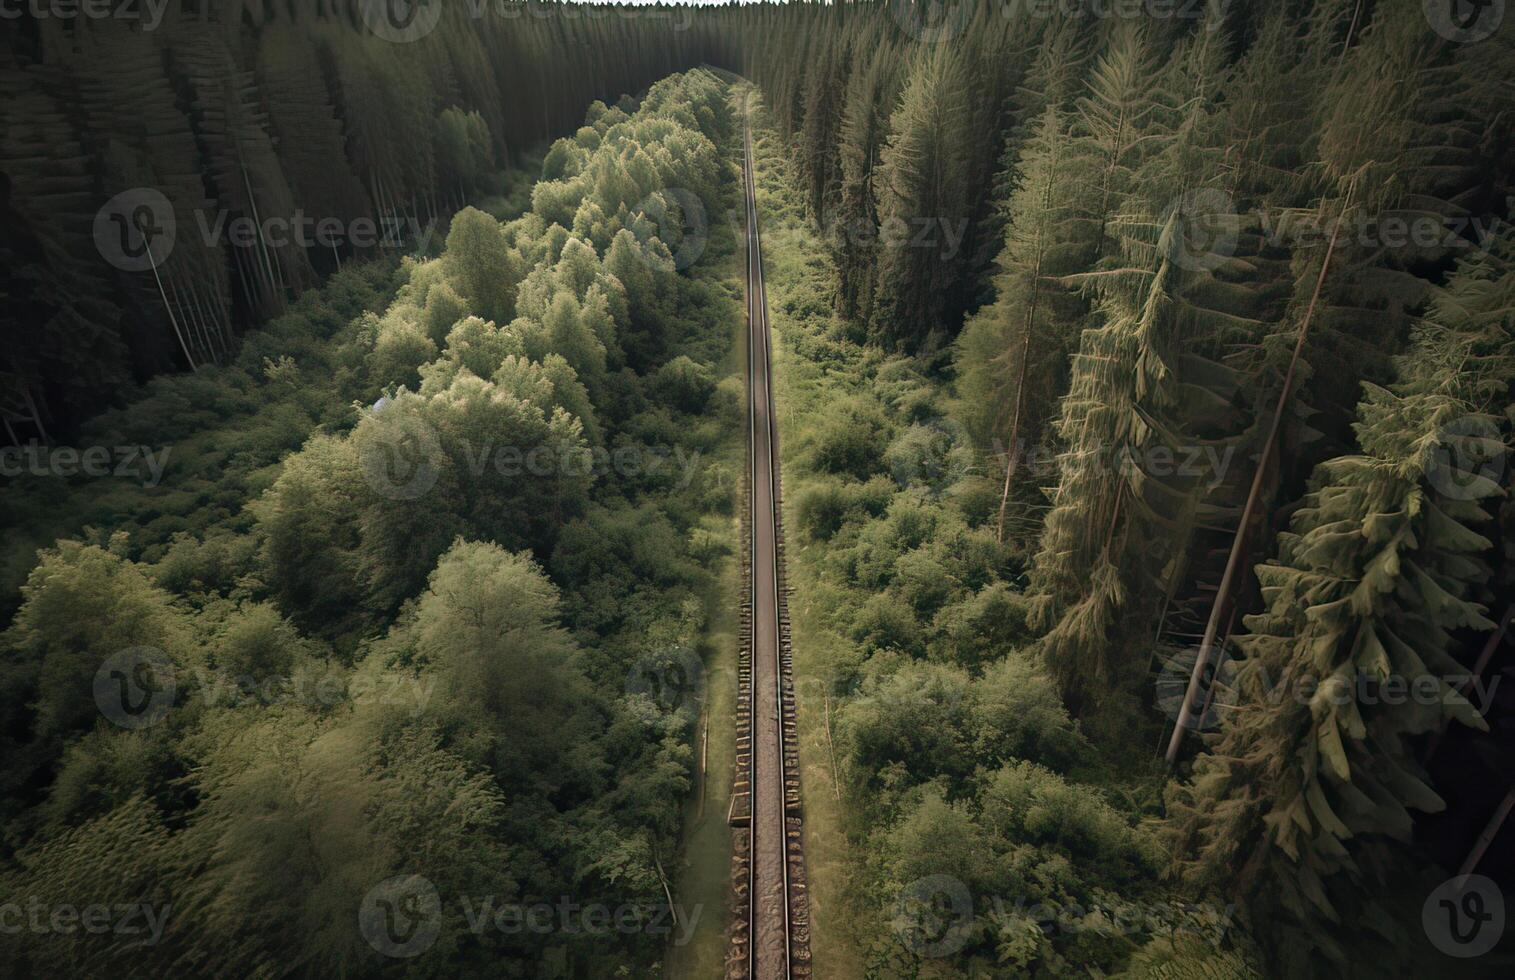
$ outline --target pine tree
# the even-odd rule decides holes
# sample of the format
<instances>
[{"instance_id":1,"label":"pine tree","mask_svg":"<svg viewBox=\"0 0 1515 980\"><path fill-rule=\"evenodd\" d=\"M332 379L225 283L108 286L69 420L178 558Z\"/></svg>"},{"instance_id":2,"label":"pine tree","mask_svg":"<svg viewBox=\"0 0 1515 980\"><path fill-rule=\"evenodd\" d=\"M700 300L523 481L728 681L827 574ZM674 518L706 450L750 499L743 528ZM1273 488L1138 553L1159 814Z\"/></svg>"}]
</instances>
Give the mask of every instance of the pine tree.
<instances>
[{"instance_id":1,"label":"pine tree","mask_svg":"<svg viewBox=\"0 0 1515 980\"><path fill-rule=\"evenodd\" d=\"M1433 246L1392 241L1385 231L1408 214L1434 229L1462 207L1454 202L1476 178L1468 122L1480 103L1480 89L1440 42L1407 22L1404 9L1383 8L1354 49L1360 11L1326 3L1317 10L1298 63L1301 77L1316 81L1319 169L1293 181L1274 182L1279 197L1310 193L1328 233L1313 241L1307 216L1303 236L1290 231L1299 212L1284 211L1266 218L1265 236L1288 244L1293 253L1294 295L1278 326L1240 363L1243 389L1254 401L1254 423L1239 445L1255 460L1245 501L1225 548L1227 559L1212 601L1204 601L1197 621L1206 623L1183 704L1198 700L1201 668L1224 643L1240 603L1247 601L1244 583L1253 552L1269 549L1267 515L1279 495L1301 485L1310 466L1349 443L1344 423L1353 413L1341 398L1344 380L1384 381L1413 309L1424 300L1429 284L1416 267L1445 257L1447 240L1437 233ZM1188 713L1181 707L1166 755L1176 758ZM1365 87L1362 78L1392 78L1391 82ZM1412 183L1420 193L1406 196Z\"/></svg>"},{"instance_id":2,"label":"pine tree","mask_svg":"<svg viewBox=\"0 0 1515 980\"><path fill-rule=\"evenodd\" d=\"M1070 159L1072 148L1065 115L1055 106L1049 106L1035 125L1019 165L1019 185L1006 204L1012 219L999 260L1000 272L995 281L996 302L969 319L957 343L958 389L981 444L1002 439L1006 470L997 529L1003 539L1005 506L1024 447L1038 446L1043 436L1042 420L1055 411L1055 400L1066 388L1065 364L1076 340L1077 321L1086 307L1077 294L1060 284L1059 279L1086 268L1092 256L1097 220L1087 209L1077 160Z\"/></svg>"},{"instance_id":3,"label":"pine tree","mask_svg":"<svg viewBox=\"0 0 1515 980\"><path fill-rule=\"evenodd\" d=\"M1279 929L1276 950L1341 957L1341 948L1321 925L1344 920L1372 926L1394 939L1384 911L1359 891L1393 859L1389 841L1408 841L1415 811L1435 812L1443 806L1416 757L1417 738L1453 720L1482 729L1483 718L1454 688L1466 668L1455 659L1454 632L1492 628L1475 596L1488 576L1490 503L1502 491L1484 469L1509 438L1508 421L1490 413L1508 403L1515 380L1515 238L1506 227L1493 253L1467 260L1436 298L1410 349L1395 361L1399 380L1389 389L1366 383L1355 427L1361 452L1332 459L1317 468L1310 493L1281 539L1279 559L1257 569L1266 604L1263 612L1247 618L1234 685L1235 707L1170 806L1170 828L1183 856L1182 872L1199 884L1254 896L1260 920ZM1392 684L1411 693L1407 699L1388 696Z\"/></svg>"},{"instance_id":4,"label":"pine tree","mask_svg":"<svg viewBox=\"0 0 1515 980\"><path fill-rule=\"evenodd\" d=\"M1136 89L1153 56L1146 40L1134 30L1117 33L1091 78L1091 94L1080 101L1079 132L1070 151L1094 171L1110 212L1094 212L1094 247L1111 251L1090 270L1066 277L1094 297L1093 325L1083 330L1055 431L1065 447L1033 574L1044 653L1075 705L1131 669L1111 643L1111 629L1129 615L1145 623L1165 559L1187 538L1198 474L1147 471L1146 458L1159 449L1170 459L1192 438L1182 402L1179 354L1197 338L1204 344L1231 329L1230 314L1204 302L1215 271L1229 256L1192 252L1196 223L1216 216L1190 213L1191 192L1212 182L1219 170L1214 102L1222 74L1217 32L1204 32L1175 58L1156 84L1145 80L1146 103L1138 110Z\"/></svg>"},{"instance_id":5,"label":"pine tree","mask_svg":"<svg viewBox=\"0 0 1515 980\"><path fill-rule=\"evenodd\" d=\"M964 185L969 137L966 109L967 67L953 46L942 43L917 54L889 124L890 132L878 166L880 233L875 293L878 302L870 320L870 333L886 346L910 349L948 331L949 297L964 275L965 257L951 254L941 236L942 223L958 223L970 218L970 189Z\"/></svg>"},{"instance_id":6,"label":"pine tree","mask_svg":"<svg viewBox=\"0 0 1515 980\"><path fill-rule=\"evenodd\" d=\"M866 36L854 49L854 62L843 99L838 144L840 188L834 223L834 247L838 278L837 311L844 317L866 322L871 310L877 255L875 237L878 215L874 172L887 136L888 119L898 75L894 64L897 53L881 36Z\"/></svg>"},{"instance_id":7,"label":"pine tree","mask_svg":"<svg viewBox=\"0 0 1515 980\"><path fill-rule=\"evenodd\" d=\"M828 23L821 29L820 58L807 75L803 106L803 120L798 139L799 158L807 181L806 205L810 218L823 226L828 222L837 194L837 143L843 95L847 86L847 76L852 60L844 39L833 38L834 30Z\"/></svg>"}]
</instances>

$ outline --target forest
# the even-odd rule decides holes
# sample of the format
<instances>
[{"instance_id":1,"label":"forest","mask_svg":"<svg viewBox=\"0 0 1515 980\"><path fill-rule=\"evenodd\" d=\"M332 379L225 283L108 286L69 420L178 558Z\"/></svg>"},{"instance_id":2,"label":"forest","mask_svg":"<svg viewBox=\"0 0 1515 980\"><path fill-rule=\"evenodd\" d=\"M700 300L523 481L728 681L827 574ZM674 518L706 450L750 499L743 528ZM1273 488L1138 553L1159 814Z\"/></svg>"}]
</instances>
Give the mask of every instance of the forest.
<instances>
[{"instance_id":1,"label":"forest","mask_svg":"<svg viewBox=\"0 0 1515 980\"><path fill-rule=\"evenodd\" d=\"M0 976L765 977L741 951L748 888L739 807L754 732L760 561L776 563L782 714L786 826L803 848L795 978L1507 976L1515 966L1504 897L1515 884L1515 686L1508 690L1515 587L1515 28L1498 0L1276 0L1264 4L871 0L703 5L203 0L7 13L0 53L0 483ZM756 410L749 338L770 326L776 553L763 557L754 485Z\"/></svg>"}]
</instances>

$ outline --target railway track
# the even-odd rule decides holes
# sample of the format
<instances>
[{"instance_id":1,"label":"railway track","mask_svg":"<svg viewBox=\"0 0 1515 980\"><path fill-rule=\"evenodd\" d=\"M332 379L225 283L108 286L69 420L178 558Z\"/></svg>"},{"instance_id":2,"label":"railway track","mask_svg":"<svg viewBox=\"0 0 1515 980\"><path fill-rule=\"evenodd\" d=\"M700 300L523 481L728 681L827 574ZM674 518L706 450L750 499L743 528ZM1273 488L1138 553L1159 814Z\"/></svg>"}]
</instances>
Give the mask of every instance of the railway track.
<instances>
[{"instance_id":1,"label":"railway track","mask_svg":"<svg viewBox=\"0 0 1515 980\"><path fill-rule=\"evenodd\" d=\"M744 582L738 700L737 750L730 823L740 831L733 835L733 918L726 973L728 980L785 980L810 978L809 911L802 846L802 822L790 635L783 564L783 541L776 424L773 416L769 366L771 347L755 191L751 132L744 128L744 184L747 267L748 436L747 507L743 524Z\"/></svg>"}]
</instances>

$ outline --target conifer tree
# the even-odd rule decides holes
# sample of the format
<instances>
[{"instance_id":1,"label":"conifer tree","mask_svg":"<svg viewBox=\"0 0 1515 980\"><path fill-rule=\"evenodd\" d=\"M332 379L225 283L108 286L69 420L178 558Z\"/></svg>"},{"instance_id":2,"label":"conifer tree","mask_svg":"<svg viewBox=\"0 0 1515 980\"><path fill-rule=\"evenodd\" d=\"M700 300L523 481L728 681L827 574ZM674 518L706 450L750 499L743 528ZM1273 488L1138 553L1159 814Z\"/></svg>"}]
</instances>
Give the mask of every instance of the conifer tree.
<instances>
[{"instance_id":1,"label":"conifer tree","mask_svg":"<svg viewBox=\"0 0 1515 980\"><path fill-rule=\"evenodd\" d=\"M1096 218L1086 210L1077 161L1070 159L1072 149L1065 113L1050 105L1035 125L1019 164L1019 184L1006 206L1013 216L999 260L1000 272L995 281L996 302L970 319L956 345L960 392L978 437L985 444L1001 439L1006 468L997 533L1003 538L1004 512L1023 448L1040 444L1043 419L1055 411L1055 399L1065 389L1064 365L1074 344L1077 319L1086 305L1058 279L1085 269L1092 256Z\"/></svg>"},{"instance_id":2,"label":"conifer tree","mask_svg":"<svg viewBox=\"0 0 1515 980\"><path fill-rule=\"evenodd\" d=\"M1488 462L1504 453L1509 421L1497 415L1515 386L1515 238L1506 227L1492 252L1463 262L1447 287L1439 291L1409 350L1395 361L1398 379L1390 389L1366 383L1355 426L1360 452L1326 461L1316 471L1311 491L1280 541L1280 558L1256 569L1263 586L1265 610L1246 619L1248 634L1236 639L1243 655L1232 684L1235 707L1228 709L1210 752L1197 759L1192 778L1173 797L1169 820L1186 876L1202 885L1253 896L1259 921L1280 929L1279 954L1316 950L1339 961L1342 951L1323 924L1345 921L1391 933L1384 910L1363 894L1392 862L1391 841L1409 841L1415 812L1437 812L1443 805L1417 759L1418 738L1453 720L1482 729L1483 718L1456 688L1467 668L1455 659L1454 633L1493 628L1477 596L1489 575L1491 509L1502 488L1489 475ZM1410 693L1404 698L1382 696L1395 687Z\"/></svg>"},{"instance_id":3,"label":"conifer tree","mask_svg":"<svg viewBox=\"0 0 1515 980\"><path fill-rule=\"evenodd\" d=\"M947 333L948 298L963 276L966 257L951 254L939 229L969 219L971 190L962 181L968 165L966 150L970 137L965 95L968 87L967 67L953 45L940 44L917 53L888 126L890 131L878 167L880 225L876 285L877 305L870 319L870 333L887 347L915 348L932 336Z\"/></svg>"},{"instance_id":4,"label":"conifer tree","mask_svg":"<svg viewBox=\"0 0 1515 980\"><path fill-rule=\"evenodd\" d=\"M874 284L874 264L877 258L875 235L878 219L876 188L873 177L887 134L888 119L898 75L894 66L895 50L876 32L854 47L854 60L842 102L838 147L840 189L833 227L835 238L833 245L838 269L837 310L844 317L865 322L870 314Z\"/></svg>"},{"instance_id":5,"label":"conifer tree","mask_svg":"<svg viewBox=\"0 0 1515 980\"><path fill-rule=\"evenodd\" d=\"M1143 79L1153 56L1148 41L1135 30L1117 32L1091 78L1090 95L1080 100L1079 133L1071 148L1092 169L1109 212L1095 212L1095 247L1112 251L1088 271L1066 277L1096 299L1092 325L1084 330L1071 364L1072 377L1056 426L1065 447L1033 574L1045 654L1074 703L1082 703L1093 688L1111 683L1118 659L1108 636L1129 603L1146 611L1166 548L1183 543L1184 500L1193 493L1193 475L1146 471L1145 459L1155 447L1173 454L1189 429L1180 411L1179 353L1185 341L1223 328L1226 316L1195 301L1226 256L1190 255L1193 217L1184 206L1191 188L1205 186L1217 171L1213 101L1220 75L1215 32L1202 33L1172 61L1156 86ZM1138 87L1148 94L1139 109Z\"/></svg>"}]
</instances>

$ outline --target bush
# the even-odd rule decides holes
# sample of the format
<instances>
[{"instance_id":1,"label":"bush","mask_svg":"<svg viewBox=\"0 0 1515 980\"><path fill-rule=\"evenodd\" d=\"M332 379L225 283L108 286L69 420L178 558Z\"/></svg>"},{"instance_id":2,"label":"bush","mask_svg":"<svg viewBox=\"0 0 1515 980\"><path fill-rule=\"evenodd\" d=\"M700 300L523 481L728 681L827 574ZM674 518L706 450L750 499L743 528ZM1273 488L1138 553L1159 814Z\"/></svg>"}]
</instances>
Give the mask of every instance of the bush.
<instances>
[{"instance_id":1,"label":"bush","mask_svg":"<svg viewBox=\"0 0 1515 980\"><path fill-rule=\"evenodd\" d=\"M903 605L894 597L887 594L878 594L869 598L858 610L854 617L851 633L852 638L869 651L892 649L916 655L925 652L918 623L908 607Z\"/></svg>"},{"instance_id":2,"label":"bush","mask_svg":"<svg viewBox=\"0 0 1515 980\"><path fill-rule=\"evenodd\" d=\"M1023 594L1013 591L1003 582L996 581L960 601L941 609L933 625L938 637L933 643L933 654L969 666L979 665L1006 656L1016 647L1030 640L1031 632L1027 625L1029 602Z\"/></svg>"},{"instance_id":3,"label":"bush","mask_svg":"<svg viewBox=\"0 0 1515 980\"><path fill-rule=\"evenodd\" d=\"M986 524L993 528L998 516L1001 487L999 481L982 475L968 474L949 488L948 493L952 501L962 513L967 523L971 526ZM995 461L989 465L991 469L999 463Z\"/></svg>"},{"instance_id":4,"label":"bush","mask_svg":"<svg viewBox=\"0 0 1515 980\"><path fill-rule=\"evenodd\" d=\"M800 530L812 541L822 541L830 539L843 525L852 511L855 497L847 485L836 481L820 481L805 486L797 496L795 507Z\"/></svg>"},{"instance_id":5,"label":"bush","mask_svg":"<svg viewBox=\"0 0 1515 980\"><path fill-rule=\"evenodd\" d=\"M1021 759L1033 759L1055 770L1064 771L1093 757L1090 746L1069 716L1053 681L1025 654L1010 652L1002 660L987 668L974 687L974 721L976 746L987 765Z\"/></svg>"},{"instance_id":6,"label":"bush","mask_svg":"<svg viewBox=\"0 0 1515 980\"><path fill-rule=\"evenodd\" d=\"M887 445L887 424L877 403L871 399L855 398L837 404L816 422L816 432L810 455L812 467L823 472L865 479L879 471L884 451Z\"/></svg>"},{"instance_id":7,"label":"bush","mask_svg":"<svg viewBox=\"0 0 1515 980\"><path fill-rule=\"evenodd\" d=\"M885 450L883 460L894 479L903 487L919 486L939 491L953 484L971 465L970 450L944 426L915 423L899 434Z\"/></svg>"},{"instance_id":8,"label":"bush","mask_svg":"<svg viewBox=\"0 0 1515 980\"><path fill-rule=\"evenodd\" d=\"M713 373L709 366L697 362L685 355L679 355L661 367L652 379L652 388L662 400L681 411L692 414L703 411L715 389Z\"/></svg>"},{"instance_id":9,"label":"bush","mask_svg":"<svg viewBox=\"0 0 1515 980\"><path fill-rule=\"evenodd\" d=\"M893 591L917 617L928 621L951 596L957 587L957 583L929 545L904 553L894 564Z\"/></svg>"},{"instance_id":10,"label":"bush","mask_svg":"<svg viewBox=\"0 0 1515 980\"><path fill-rule=\"evenodd\" d=\"M943 775L955 781L966 780L976 764L972 755L969 692L971 681L965 672L945 665L907 662L891 673L883 673L880 663L873 663L858 695L844 705L838 716L838 734L856 770L868 780L896 765L909 777L906 785L918 785Z\"/></svg>"},{"instance_id":11,"label":"bush","mask_svg":"<svg viewBox=\"0 0 1515 980\"><path fill-rule=\"evenodd\" d=\"M1057 848L1075 860L1097 866L1104 875L1119 881L1139 872L1152 873L1156 871L1157 855L1151 841L1134 830L1120 813L1110 806L1096 789L1065 781L1061 776L1033 762L1023 761L1005 766L992 776L981 797L986 823L1004 838Z\"/></svg>"}]
</instances>

